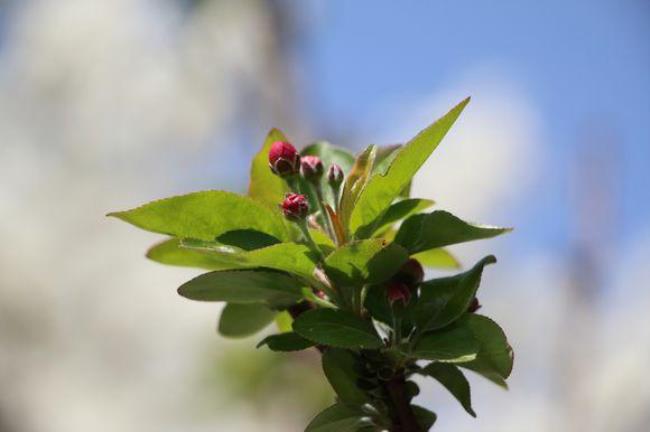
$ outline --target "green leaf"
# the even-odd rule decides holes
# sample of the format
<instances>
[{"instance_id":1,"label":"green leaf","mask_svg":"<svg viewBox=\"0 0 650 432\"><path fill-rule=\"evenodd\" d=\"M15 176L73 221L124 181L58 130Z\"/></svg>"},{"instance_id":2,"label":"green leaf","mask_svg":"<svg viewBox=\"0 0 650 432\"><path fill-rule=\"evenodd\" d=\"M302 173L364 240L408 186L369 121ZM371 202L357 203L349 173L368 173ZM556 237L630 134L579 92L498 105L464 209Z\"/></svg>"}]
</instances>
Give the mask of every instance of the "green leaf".
<instances>
[{"instance_id":1,"label":"green leaf","mask_svg":"<svg viewBox=\"0 0 650 432\"><path fill-rule=\"evenodd\" d=\"M113 216L146 230L182 238L191 238L200 240L213 241L217 237L226 232L236 230L256 230L282 240L288 240L288 232L283 217L277 212L271 210L247 197L224 191L203 191L154 201L131 210L109 213L108 216Z\"/></svg>"},{"instance_id":2,"label":"green leaf","mask_svg":"<svg viewBox=\"0 0 650 432\"><path fill-rule=\"evenodd\" d=\"M224 249L220 244L197 244L193 241L180 243L194 253L202 253L214 259L224 269L240 269L267 268L282 271L296 275L307 281L313 280L313 274L317 258L307 246L294 243L281 243L266 247L249 251L236 252L238 250Z\"/></svg>"},{"instance_id":3,"label":"green leaf","mask_svg":"<svg viewBox=\"0 0 650 432\"><path fill-rule=\"evenodd\" d=\"M355 232L359 228L368 225L381 215L409 184L411 179L438 145L456 120L470 99L466 98L444 116L422 131L401 149L384 175L379 174L372 177L362 192L350 217L349 228L351 232Z\"/></svg>"},{"instance_id":4,"label":"green leaf","mask_svg":"<svg viewBox=\"0 0 650 432\"><path fill-rule=\"evenodd\" d=\"M413 255L412 257L418 260L423 266L431 268L448 269L456 269L461 267L460 263L448 250L441 248L431 249Z\"/></svg>"},{"instance_id":5,"label":"green leaf","mask_svg":"<svg viewBox=\"0 0 650 432\"><path fill-rule=\"evenodd\" d=\"M216 238L216 241L221 244L235 247L247 251L258 249L274 245L280 243L280 241L274 237L258 231L250 230L235 230L223 233Z\"/></svg>"},{"instance_id":6,"label":"green leaf","mask_svg":"<svg viewBox=\"0 0 650 432\"><path fill-rule=\"evenodd\" d=\"M223 309L219 320L218 329L219 333L225 337L238 338L249 336L254 334L266 327L274 320L276 313L263 304L239 304L229 303Z\"/></svg>"},{"instance_id":7,"label":"green leaf","mask_svg":"<svg viewBox=\"0 0 650 432\"><path fill-rule=\"evenodd\" d=\"M373 168L372 174L379 174L384 175L388 169L399 152L402 146L401 144L394 144L390 145L378 146L375 161Z\"/></svg>"},{"instance_id":8,"label":"green leaf","mask_svg":"<svg viewBox=\"0 0 650 432\"><path fill-rule=\"evenodd\" d=\"M248 195L255 200L264 204L273 210L277 209L278 204L282 202L284 195L290 191L285 181L280 177L273 174L269 166L268 154L272 144L277 141L288 141L284 134L277 129L272 129L268 134L261 149L253 158L250 171L250 182L248 191Z\"/></svg>"},{"instance_id":9,"label":"green leaf","mask_svg":"<svg viewBox=\"0 0 650 432\"><path fill-rule=\"evenodd\" d=\"M481 225L473 225L463 221L450 213L442 210L438 210L431 213L414 215L403 222L395 238L395 242L403 246L412 254L435 248L475 240L490 238L510 231L513 229Z\"/></svg>"},{"instance_id":10,"label":"green leaf","mask_svg":"<svg viewBox=\"0 0 650 432\"><path fill-rule=\"evenodd\" d=\"M330 384L342 402L351 405L362 405L368 401L368 397L357 385L357 380L360 378L355 370L355 364L359 363L359 360L352 352L335 348L328 348L322 357L322 364L323 370Z\"/></svg>"},{"instance_id":11,"label":"green leaf","mask_svg":"<svg viewBox=\"0 0 650 432\"><path fill-rule=\"evenodd\" d=\"M509 377L512 370L513 362L513 352L502 329L492 320L484 316L476 314L468 314L459 321L472 332L474 339L479 342L480 348L475 359L467 363L460 364L463 367L472 370L478 373L500 385L504 385L503 380Z\"/></svg>"},{"instance_id":12,"label":"green leaf","mask_svg":"<svg viewBox=\"0 0 650 432\"><path fill-rule=\"evenodd\" d=\"M434 378L444 386L459 402L463 407L471 416L476 417L476 414L472 408L471 403L471 395L469 383L460 369L452 364L434 362L428 365L419 371L420 374Z\"/></svg>"},{"instance_id":13,"label":"green leaf","mask_svg":"<svg viewBox=\"0 0 650 432\"><path fill-rule=\"evenodd\" d=\"M393 243L386 245L383 239L371 239L350 243L336 250L325 259L325 272L340 286L359 286L367 283L372 284L380 283L393 276L408 259L408 254L403 248Z\"/></svg>"},{"instance_id":14,"label":"green leaf","mask_svg":"<svg viewBox=\"0 0 650 432\"><path fill-rule=\"evenodd\" d=\"M379 232L402 219L414 214L418 213L434 204L434 201L425 199L404 199L391 205L388 210L379 217L379 219L365 226L358 229L356 234L357 238L365 238L372 237L375 233Z\"/></svg>"},{"instance_id":15,"label":"green leaf","mask_svg":"<svg viewBox=\"0 0 650 432\"><path fill-rule=\"evenodd\" d=\"M224 247L231 252L220 254L209 254L199 251L188 249L181 246L181 241L175 237L153 245L147 252L146 257L156 262L169 265L198 268L210 270L220 270L232 268L232 264L230 256L236 251L231 247Z\"/></svg>"},{"instance_id":16,"label":"green leaf","mask_svg":"<svg viewBox=\"0 0 650 432\"><path fill-rule=\"evenodd\" d=\"M411 407L418 423L426 432L433 426L437 419L437 417L435 413L427 409L417 405L412 405Z\"/></svg>"},{"instance_id":17,"label":"green leaf","mask_svg":"<svg viewBox=\"0 0 650 432\"><path fill-rule=\"evenodd\" d=\"M285 310L277 313L275 318L275 322L278 329L281 333L286 333L292 331L292 327L293 319L289 312Z\"/></svg>"},{"instance_id":18,"label":"green leaf","mask_svg":"<svg viewBox=\"0 0 650 432\"><path fill-rule=\"evenodd\" d=\"M444 329L426 333L422 336L416 344L412 352L415 357L421 359L437 360L443 362L457 363L468 362L476 358L480 348L479 344L475 339L471 330L463 326L455 324Z\"/></svg>"},{"instance_id":19,"label":"green leaf","mask_svg":"<svg viewBox=\"0 0 650 432\"><path fill-rule=\"evenodd\" d=\"M377 150L376 146L370 144L362 153L358 155L352 168L346 176L341 193L339 215L341 222L344 227L348 227L348 223L359 198L367 183L373 168L374 162L376 156Z\"/></svg>"},{"instance_id":20,"label":"green leaf","mask_svg":"<svg viewBox=\"0 0 650 432\"><path fill-rule=\"evenodd\" d=\"M293 326L294 331L306 338L320 344L343 348L355 348L376 349L383 345L371 322L363 319L348 311L331 309L315 309L303 313L294 321Z\"/></svg>"},{"instance_id":21,"label":"green leaf","mask_svg":"<svg viewBox=\"0 0 650 432\"><path fill-rule=\"evenodd\" d=\"M263 270L227 270L211 272L201 275L184 284L178 289L178 293L182 296L192 300L209 301L224 301L232 303L267 303L272 306L279 306L292 304L302 298L301 289L302 284L293 277L280 272Z\"/></svg>"},{"instance_id":22,"label":"green leaf","mask_svg":"<svg viewBox=\"0 0 650 432\"><path fill-rule=\"evenodd\" d=\"M356 432L361 428L372 424L371 418L364 413L360 408L347 406L342 404L336 404L327 408L317 415L309 424L304 432Z\"/></svg>"},{"instance_id":23,"label":"green leaf","mask_svg":"<svg viewBox=\"0 0 650 432\"><path fill-rule=\"evenodd\" d=\"M304 338L294 332L288 332L268 336L258 343L258 348L266 344L272 351L285 352L300 351L311 347L316 344Z\"/></svg>"},{"instance_id":24,"label":"green leaf","mask_svg":"<svg viewBox=\"0 0 650 432\"><path fill-rule=\"evenodd\" d=\"M496 257L489 255L479 261L476 265L466 272L450 277L429 280L421 284L420 297L414 311L414 315L420 331L432 330L444 327L458 319L466 312L479 287L483 270L486 265L496 263Z\"/></svg>"}]
</instances>

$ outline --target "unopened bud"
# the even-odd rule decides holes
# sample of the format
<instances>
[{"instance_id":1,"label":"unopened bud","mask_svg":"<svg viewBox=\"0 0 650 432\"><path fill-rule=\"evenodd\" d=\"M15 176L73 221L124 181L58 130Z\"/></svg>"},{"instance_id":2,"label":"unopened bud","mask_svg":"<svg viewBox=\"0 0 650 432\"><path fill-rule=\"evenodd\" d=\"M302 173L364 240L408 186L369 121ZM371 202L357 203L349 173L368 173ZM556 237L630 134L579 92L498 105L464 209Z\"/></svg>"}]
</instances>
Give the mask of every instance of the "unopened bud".
<instances>
[{"instance_id":1,"label":"unopened bud","mask_svg":"<svg viewBox=\"0 0 650 432\"><path fill-rule=\"evenodd\" d=\"M327 171L327 182L333 187L339 187L343 181L344 174L342 168L337 164L331 164Z\"/></svg>"},{"instance_id":2,"label":"unopened bud","mask_svg":"<svg viewBox=\"0 0 650 432\"><path fill-rule=\"evenodd\" d=\"M393 281L388 284L387 295L388 299L391 305L400 300L404 306L409 303L411 297L411 293L409 287L405 284L401 282Z\"/></svg>"},{"instance_id":3,"label":"unopened bud","mask_svg":"<svg viewBox=\"0 0 650 432\"><path fill-rule=\"evenodd\" d=\"M288 142L282 141L276 141L271 146L269 153L269 164L272 171L277 175L282 177L286 177L294 175L298 173L300 168L300 156L294 146Z\"/></svg>"},{"instance_id":4,"label":"unopened bud","mask_svg":"<svg viewBox=\"0 0 650 432\"><path fill-rule=\"evenodd\" d=\"M318 182L323 174L324 169L322 161L319 157L315 156L308 155L301 158L301 169L303 177L308 180L314 183Z\"/></svg>"},{"instance_id":5,"label":"unopened bud","mask_svg":"<svg viewBox=\"0 0 650 432\"><path fill-rule=\"evenodd\" d=\"M309 210L309 205L305 196L301 194L290 193L285 196L285 198L281 205L282 210L285 216L286 217L291 220L300 220L304 219L307 215Z\"/></svg>"},{"instance_id":6,"label":"unopened bud","mask_svg":"<svg viewBox=\"0 0 650 432\"><path fill-rule=\"evenodd\" d=\"M423 281L424 277L424 271L421 264L415 258L411 258L401 267L397 275L397 278L411 287L416 287Z\"/></svg>"},{"instance_id":7,"label":"unopened bud","mask_svg":"<svg viewBox=\"0 0 650 432\"><path fill-rule=\"evenodd\" d=\"M467 310L468 313L473 313L475 312L483 306L479 303L479 302L477 297L474 297L470 303Z\"/></svg>"},{"instance_id":8,"label":"unopened bud","mask_svg":"<svg viewBox=\"0 0 650 432\"><path fill-rule=\"evenodd\" d=\"M328 182L332 187L339 187L342 182L344 178L344 174L343 171L339 165L334 163L329 166L327 174Z\"/></svg>"}]
</instances>

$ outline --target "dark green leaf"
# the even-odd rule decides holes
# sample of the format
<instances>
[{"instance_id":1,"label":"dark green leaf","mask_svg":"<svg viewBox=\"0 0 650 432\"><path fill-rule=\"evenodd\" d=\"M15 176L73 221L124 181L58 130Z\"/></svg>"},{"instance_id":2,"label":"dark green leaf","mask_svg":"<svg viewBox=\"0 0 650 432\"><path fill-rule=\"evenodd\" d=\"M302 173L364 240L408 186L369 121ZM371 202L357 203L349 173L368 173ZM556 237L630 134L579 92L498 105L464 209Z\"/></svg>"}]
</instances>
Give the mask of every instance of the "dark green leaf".
<instances>
[{"instance_id":1,"label":"dark green leaf","mask_svg":"<svg viewBox=\"0 0 650 432\"><path fill-rule=\"evenodd\" d=\"M354 208L360 195L365 187L368 181L373 168L374 162L376 155L376 146L372 145L366 148L362 153L358 155L352 168L346 177L343 185L341 194L339 215L341 222L344 227L348 227L348 223Z\"/></svg>"},{"instance_id":2,"label":"dark green leaf","mask_svg":"<svg viewBox=\"0 0 650 432\"><path fill-rule=\"evenodd\" d=\"M338 284L342 286L359 286L367 283L374 284L381 283L395 274L408 259L408 254L403 248L393 243L386 245L383 239L371 239L351 243L339 248L327 257L325 261L325 269L328 275Z\"/></svg>"},{"instance_id":3,"label":"dark green leaf","mask_svg":"<svg viewBox=\"0 0 650 432\"><path fill-rule=\"evenodd\" d=\"M392 163L384 175L379 174L373 176L361 193L350 218L349 228L351 232L355 232L359 227L363 227L371 223L385 211L407 186L415 174L441 141L469 101L468 97L444 116L425 129L400 149Z\"/></svg>"},{"instance_id":4,"label":"dark green leaf","mask_svg":"<svg viewBox=\"0 0 650 432\"><path fill-rule=\"evenodd\" d=\"M285 181L280 177L273 174L269 166L268 154L272 144L277 141L288 141L282 132L277 129L272 129L268 134L261 149L254 157L251 165L250 176L250 182L248 191L248 195L252 198L264 204L275 211L289 189Z\"/></svg>"},{"instance_id":5,"label":"dark green leaf","mask_svg":"<svg viewBox=\"0 0 650 432\"><path fill-rule=\"evenodd\" d=\"M293 330L306 338L320 344L343 348L357 348L376 349L383 345L371 322L363 319L347 311L331 309L315 309L303 313L293 322Z\"/></svg>"},{"instance_id":6,"label":"dark green leaf","mask_svg":"<svg viewBox=\"0 0 650 432\"><path fill-rule=\"evenodd\" d=\"M456 269L461 267L460 263L448 250L441 248L437 248L435 249L430 249L413 255L412 257L418 260L423 266L431 268L448 269Z\"/></svg>"},{"instance_id":7,"label":"dark green leaf","mask_svg":"<svg viewBox=\"0 0 650 432\"><path fill-rule=\"evenodd\" d=\"M207 273L199 276L182 285L178 290L180 295L189 299L205 301L224 301L234 303L267 303L274 306L287 305L294 303L302 298L301 289L302 284L293 277L280 272L261 270L227 270Z\"/></svg>"},{"instance_id":8,"label":"dark green leaf","mask_svg":"<svg viewBox=\"0 0 650 432\"><path fill-rule=\"evenodd\" d=\"M421 284L420 297L414 311L415 319L421 331L433 330L444 327L461 317L467 310L479 287L484 266L497 262L496 258L491 255L482 259L471 269L466 272L450 277L429 280Z\"/></svg>"},{"instance_id":9,"label":"dark green leaf","mask_svg":"<svg viewBox=\"0 0 650 432\"><path fill-rule=\"evenodd\" d=\"M247 251L258 249L274 245L280 243L278 239L274 237L264 233L252 230L234 230L222 234L216 238L216 242L226 245L232 246Z\"/></svg>"},{"instance_id":10,"label":"dark green leaf","mask_svg":"<svg viewBox=\"0 0 650 432\"><path fill-rule=\"evenodd\" d=\"M274 320L276 313L263 304L237 304L229 303L223 309L219 320L218 329L219 333L225 337L238 338L249 336L256 333L264 328Z\"/></svg>"},{"instance_id":11,"label":"dark green leaf","mask_svg":"<svg viewBox=\"0 0 650 432\"><path fill-rule=\"evenodd\" d=\"M266 344L272 351L287 352L304 350L315 345L313 342L308 340L293 332L282 333L268 336L258 343L258 348Z\"/></svg>"},{"instance_id":12,"label":"dark green leaf","mask_svg":"<svg viewBox=\"0 0 650 432\"><path fill-rule=\"evenodd\" d=\"M328 348L322 357L322 364L323 370L329 382L342 402L351 405L361 405L368 402L368 395L357 386L357 381L360 377L355 370L355 365L358 365L360 361L352 352L335 348Z\"/></svg>"},{"instance_id":13,"label":"dark green leaf","mask_svg":"<svg viewBox=\"0 0 650 432\"><path fill-rule=\"evenodd\" d=\"M412 405L411 407L417 420L419 425L427 432L433 426L437 419L437 417L435 413L427 409L417 405Z\"/></svg>"},{"instance_id":14,"label":"dark green leaf","mask_svg":"<svg viewBox=\"0 0 650 432\"><path fill-rule=\"evenodd\" d=\"M463 407L472 417L477 417L471 405L471 395L469 383L462 372L455 366L451 364L434 362L419 371L420 374L434 378L442 384L460 403Z\"/></svg>"},{"instance_id":15,"label":"dark green leaf","mask_svg":"<svg viewBox=\"0 0 650 432\"><path fill-rule=\"evenodd\" d=\"M224 191L203 191L154 201L131 210L109 213L108 216L113 216L146 230L182 238L191 238L200 240L213 241L217 237L224 233L235 230L255 230L269 235L281 240L288 240L288 232L283 218L280 214L247 197Z\"/></svg>"},{"instance_id":16,"label":"dark green leaf","mask_svg":"<svg viewBox=\"0 0 650 432\"><path fill-rule=\"evenodd\" d=\"M468 362L475 359L480 348L479 344L469 329L464 326L453 325L444 329L426 333L422 336L416 344L412 352L416 358L434 360L453 363Z\"/></svg>"},{"instance_id":17,"label":"dark green leaf","mask_svg":"<svg viewBox=\"0 0 650 432\"><path fill-rule=\"evenodd\" d=\"M364 413L360 408L351 407L341 404L336 404L327 408L317 415L309 424L304 432L356 432L363 427L372 424L371 418Z\"/></svg>"},{"instance_id":18,"label":"dark green leaf","mask_svg":"<svg viewBox=\"0 0 650 432\"><path fill-rule=\"evenodd\" d=\"M474 371L482 375L500 385L503 385L503 380L509 377L512 370L513 362L513 352L502 329L492 320L484 316L476 314L468 314L459 321L472 332L474 339L478 341L480 346L476 359L467 363L464 363L460 366Z\"/></svg>"},{"instance_id":19,"label":"dark green leaf","mask_svg":"<svg viewBox=\"0 0 650 432\"><path fill-rule=\"evenodd\" d=\"M420 214L411 216L403 222L395 238L395 242L403 246L412 254L444 246L475 240L490 238L511 231L511 228L503 228L490 226L472 225L445 211L439 210L428 214Z\"/></svg>"},{"instance_id":20,"label":"dark green leaf","mask_svg":"<svg viewBox=\"0 0 650 432\"><path fill-rule=\"evenodd\" d=\"M366 238L370 237L402 219L414 214L418 213L434 204L434 201L425 199L404 199L391 205L388 210L379 217L379 219L365 226L358 229L356 234L357 238Z\"/></svg>"}]
</instances>

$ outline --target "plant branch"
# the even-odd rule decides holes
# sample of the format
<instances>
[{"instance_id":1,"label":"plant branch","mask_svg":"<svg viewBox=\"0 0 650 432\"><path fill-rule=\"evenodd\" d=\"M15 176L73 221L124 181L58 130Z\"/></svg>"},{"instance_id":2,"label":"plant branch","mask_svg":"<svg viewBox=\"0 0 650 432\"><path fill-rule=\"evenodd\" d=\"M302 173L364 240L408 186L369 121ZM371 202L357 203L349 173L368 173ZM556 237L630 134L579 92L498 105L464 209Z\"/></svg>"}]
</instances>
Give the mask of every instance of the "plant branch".
<instances>
[{"instance_id":1,"label":"plant branch","mask_svg":"<svg viewBox=\"0 0 650 432\"><path fill-rule=\"evenodd\" d=\"M392 403L394 410L393 416L394 422L391 432L422 432L422 429L418 422L412 409L406 389L406 382L403 369L386 383L386 389L390 398L390 402Z\"/></svg>"}]
</instances>

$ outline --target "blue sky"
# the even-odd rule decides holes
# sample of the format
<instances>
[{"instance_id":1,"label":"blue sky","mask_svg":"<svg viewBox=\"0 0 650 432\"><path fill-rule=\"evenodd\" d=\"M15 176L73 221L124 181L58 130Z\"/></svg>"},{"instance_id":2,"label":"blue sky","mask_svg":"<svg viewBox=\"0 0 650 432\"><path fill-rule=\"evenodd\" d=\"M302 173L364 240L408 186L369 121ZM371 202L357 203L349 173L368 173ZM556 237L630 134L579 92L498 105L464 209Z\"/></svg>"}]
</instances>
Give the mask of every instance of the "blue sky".
<instances>
[{"instance_id":1,"label":"blue sky","mask_svg":"<svg viewBox=\"0 0 650 432\"><path fill-rule=\"evenodd\" d=\"M445 90L444 86L460 74L479 65L492 64L515 75L540 112L544 134L545 174L534 204L522 207L528 223L538 226L527 240L563 246L568 236L567 183L577 157L576 148L587 124L603 126L616 137L620 171L620 195L615 200L620 224L616 234L625 241L647 225L650 148L650 4L641 0L559 1L413 1L308 1L305 10L309 17L303 40L297 43L298 57L305 79L305 99L315 118L317 131L327 137L338 132L343 135L360 122L367 128L387 123L386 110L376 109L398 101L411 100Z\"/></svg>"}]
</instances>

